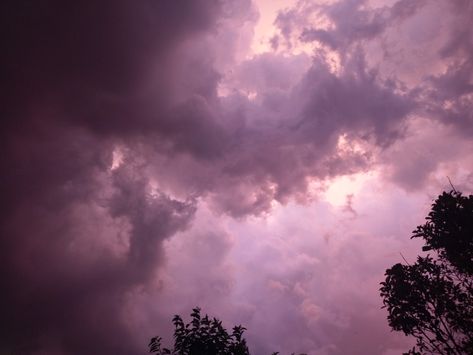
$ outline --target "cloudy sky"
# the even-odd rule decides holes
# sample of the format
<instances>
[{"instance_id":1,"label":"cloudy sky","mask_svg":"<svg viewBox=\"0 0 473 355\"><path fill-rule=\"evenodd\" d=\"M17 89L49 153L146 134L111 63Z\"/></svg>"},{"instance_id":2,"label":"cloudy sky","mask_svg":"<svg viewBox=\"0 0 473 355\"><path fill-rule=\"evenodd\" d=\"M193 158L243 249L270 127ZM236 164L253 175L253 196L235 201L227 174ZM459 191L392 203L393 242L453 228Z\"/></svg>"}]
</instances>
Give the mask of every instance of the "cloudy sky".
<instances>
[{"instance_id":1,"label":"cloudy sky","mask_svg":"<svg viewBox=\"0 0 473 355\"><path fill-rule=\"evenodd\" d=\"M420 245L409 239L411 230L422 222L435 196L450 187L447 175L458 190L471 193L473 186L473 3L469 0L127 0L42 1L6 0L0 4L1 147L0 268L2 287L0 295L0 353L64 355L145 354L149 337L159 334L170 342L173 314L187 315L194 305L223 320L226 326L243 323L252 354L303 352L313 355L395 355L407 349L412 341L389 330L378 290L386 268L403 259L414 260Z\"/></svg>"}]
</instances>

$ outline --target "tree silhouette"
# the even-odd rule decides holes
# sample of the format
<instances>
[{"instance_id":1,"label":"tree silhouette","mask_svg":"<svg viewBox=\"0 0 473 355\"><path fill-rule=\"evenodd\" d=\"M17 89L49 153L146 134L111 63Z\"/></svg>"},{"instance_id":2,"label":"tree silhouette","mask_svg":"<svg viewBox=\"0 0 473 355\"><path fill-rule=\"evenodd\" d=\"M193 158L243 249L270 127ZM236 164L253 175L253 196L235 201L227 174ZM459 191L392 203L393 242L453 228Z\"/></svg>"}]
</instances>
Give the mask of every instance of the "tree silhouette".
<instances>
[{"instance_id":1,"label":"tree silhouette","mask_svg":"<svg viewBox=\"0 0 473 355\"><path fill-rule=\"evenodd\" d=\"M388 322L392 329L416 338L416 346L407 353L412 355L427 354L435 354L456 355L473 354L473 195L465 196L454 190L440 195L434 203L424 225L420 225L413 232L412 238L422 238L426 241L422 249L434 253L423 257L419 256L413 265L396 264L386 271L386 279L381 284L380 292L383 299L384 306L388 311Z\"/></svg>"},{"instance_id":2,"label":"tree silhouette","mask_svg":"<svg viewBox=\"0 0 473 355\"><path fill-rule=\"evenodd\" d=\"M208 315L201 317L200 308L197 307L192 310L190 323L185 324L179 315L175 315L173 319L173 323L175 327L174 334L174 349L163 348L161 342L162 338L158 336L152 338L148 346L150 352L159 355L250 355L245 338L243 338L243 334L246 329L240 325L233 327L231 335L222 325L222 322L216 318L209 319ZM278 355L280 352L273 352L272 355ZM307 355L302 353L298 355Z\"/></svg>"},{"instance_id":3,"label":"tree silhouette","mask_svg":"<svg viewBox=\"0 0 473 355\"><path fill-rule=\"evenodd\" d=\"M230 335L222 325L222 322L215 318L210 319L207 314L201 318L200 308L194 308L191 314L192 320L186 325L178 314L173 317L173 323L175 327L174 336L174 349L161 348L161 337L153 337L149 344L149 351L158 355L172 354L185 355L249 355L249 353L246 341L243 337L243 333L246 329L240 325L234 327Z\"/></svg>"}]
</instances>

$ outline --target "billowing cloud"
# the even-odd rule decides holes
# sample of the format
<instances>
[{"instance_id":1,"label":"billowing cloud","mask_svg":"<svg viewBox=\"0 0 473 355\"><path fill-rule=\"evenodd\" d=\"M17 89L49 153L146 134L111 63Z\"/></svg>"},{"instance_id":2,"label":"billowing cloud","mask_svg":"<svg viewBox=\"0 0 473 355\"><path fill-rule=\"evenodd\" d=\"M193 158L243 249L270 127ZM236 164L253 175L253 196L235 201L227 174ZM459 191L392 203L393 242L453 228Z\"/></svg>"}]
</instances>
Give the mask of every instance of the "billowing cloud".
<instances>
[{"instance_id":1,"label":"billowing cloud","mask_svg":"<svg viewBox=\"0 0 473 355\"><path fill-rule=\"evenodd\" d=\"M146 339L156 331L169 332L164 320L197 304L231 321L249 326L249 341L256 354L272 351L304 351L314 354L387 354L407 344L389 334L378 306L377 283L388 264L396 261L398 249L408 248L401 240L417 222L447 173L459 188L471 189L471 111L473 94L471 8L469 1L310 1L288 2L274 20L276 34L266 52L252 53L252 36L258 20L258 2L226 0L206 1L85 1L69 4L53 0L44 2L6 1L0 5L3 49L0 92L3 96L1 142L0 272L4 283L0 307L3 316L0 351L33 354L127 354L146 351ZM357 190L340 193L344 205L336 207L324 193L330 184L335 187L341 177L353 177Z\"/></svg>"}]
</instances>

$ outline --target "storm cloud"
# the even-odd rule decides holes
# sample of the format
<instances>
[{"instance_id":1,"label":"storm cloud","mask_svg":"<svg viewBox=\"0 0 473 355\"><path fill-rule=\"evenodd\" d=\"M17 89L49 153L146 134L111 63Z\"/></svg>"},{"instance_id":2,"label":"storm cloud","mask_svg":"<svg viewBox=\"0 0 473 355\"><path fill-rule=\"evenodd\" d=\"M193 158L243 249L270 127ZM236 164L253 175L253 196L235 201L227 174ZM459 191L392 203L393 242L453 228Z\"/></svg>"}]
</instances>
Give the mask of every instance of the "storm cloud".
<instances>
[{"instance_id":1,"label":"storm cloud","mask_svg":"<svg viewBox=\"0 0 473 355\"><path fill-rule=\"evenodd\" d=\"M414 225L388 225L381 234L380 215L370 198L389 186L381 205L392 218L403 219L399 211L425 205L441 174L454 176L465 190L472 186L471 170L473 31L470 26L473 8L468 1L290 1L277 14L268 52L251 53L252 32L258 21L259 2L228 0L194 1L83 1L79 2L8 0L0 4L1 72L0 186L3 204L0 208L0 272L2 279L0 352L34 354L127 354L145 352L147 337L166 330L168 317L195 305L210 306L225 318L252 327L247 336L257 355L271 351L303 351L315 354L376 354L402 348L406 344L380 327L384 317L377 307L376 287L384 268L385 249L405 247L399 238ZM346 205L338 208L322 200L328 184L340 178L373 173L373 188L362 190L366 198L347 193ZM306 217L311 227L301 230L296 227ZM356 274L349 283L346 279L349 269ZM361 282L367 288L354 291Z\"/></svg>"}]
</instances>

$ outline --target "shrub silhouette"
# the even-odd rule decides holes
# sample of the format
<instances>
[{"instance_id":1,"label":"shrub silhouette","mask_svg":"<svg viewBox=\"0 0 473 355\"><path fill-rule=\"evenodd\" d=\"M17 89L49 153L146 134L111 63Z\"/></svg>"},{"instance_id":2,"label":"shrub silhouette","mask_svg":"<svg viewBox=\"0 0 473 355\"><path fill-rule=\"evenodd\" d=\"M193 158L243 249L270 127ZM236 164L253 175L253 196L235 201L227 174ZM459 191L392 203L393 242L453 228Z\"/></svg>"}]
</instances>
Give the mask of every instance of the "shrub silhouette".
<instances>
[{"instance_id":1,"label":"shrub silhouette","mask_svg":"<svg viewBox=\"0 0 473 355\"><path fill-rule=\"evenodd\" d=\"M233 327L231 334L224 328L221 321L215 318L210 319L207 314L201 318L200 308L194 308L191 314L192 320L186 325L179 315L175 315L173 319L173 323L175 327L174 334L174 349L161 348L161 337L153 337L149 344L149 348L150 352L160 355L168 354L191 355L250 355L243 334L246 329L240 325Z\"/></svg>"},{"instance_id":2,"label":"shrub silhouette","mask_svg":"<svg viewBox=\"0 0 473 355\"><path fill-rule=\"evenodd\" d=\"M179 315L175 315L173 319L173 323L175 327L174 334L174 349L163 348L161 342L162 338L158 336L151 338L149 345L149 352L159 355L250 355L243 333L247 329L240 325L234 326L230 334L222 325L222 322L216 318L210 319L207 315L201 317L201 309L197 307L192 310L190 323L186 324ZM278 351L271 354L278 355Z\"/></svg>"}]
</instances>

